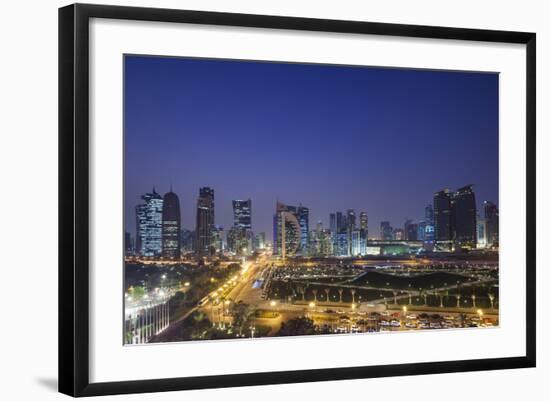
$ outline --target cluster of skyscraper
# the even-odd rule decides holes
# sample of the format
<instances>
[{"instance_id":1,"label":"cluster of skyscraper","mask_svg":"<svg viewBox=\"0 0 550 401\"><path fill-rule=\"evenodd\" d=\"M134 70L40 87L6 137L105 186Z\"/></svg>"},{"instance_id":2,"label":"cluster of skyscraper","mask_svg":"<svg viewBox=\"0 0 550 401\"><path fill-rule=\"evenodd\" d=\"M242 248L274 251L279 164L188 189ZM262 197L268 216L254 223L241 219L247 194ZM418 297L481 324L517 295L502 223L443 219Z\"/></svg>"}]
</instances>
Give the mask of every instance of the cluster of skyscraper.
<instances>
[{"instance_id":1,"label":"cluster of skyscraper","mask_svg":"<svg viewBox=\"0 0 550 401\"><path fill-rule=\"evenodd\" d=\"M432 205L425 206L425 219L415 224L410 220L405 221L404 228L392 228L388 221L381 222L380 229L381 240L424 241L424 249L431 251L435 246L439 250L454 250L498 247L498 210L495 204L488 201L484 201L484 219L479 218L476 203L475 192L470 184L453 192L447 189L435 192Z\"/></svg>"},{"instance_id":2,"label":"cluster of skyscraper","mask_svg":"<svg viewBox=\"0 0 550 401\"><path fill-rule=\"evenodd\" d=\"M366 212L360 212L358 217L353 209L349 209L344 213L339 211L329 214L329 227L324 227L320 220L310 232L309 219L309 209L303 205L293 206L277 202L273 222L273 254L283 258L290 256L325 257L355 257L369 254L369 243L373 242L372 248L390 246L397 241L406 241L427 251L453 251L466 249L498 247L498 210L495 203L484 201L484 219L478 217L475 195L472 186L465 186L453 192L447 189L434 193L433 204L427 205L424 210L424 218L417 222L407 219L402 228L393 228L388 220L380 222L380 239L368 240L368 217ZM126 243L127 253L147 257L180 258L182 252L193 252L202 257L227 252L242 256L267 247L265 233L252 234L252 200L232 200L233 224L225 237L223 227L215 224L214 190L209 187L201 187L197 201L195 231L182 229L179 197L171 190L162 197L155 190L142 196L143 203L136 206L136 239L134 248L130 236L126 232Z\"/></svg>"},{"instance_id":3,"label":"cluster of skyscraper","mask_svg":"<svg viewBox=\"0 0 550 401\"><path fill-rule=\"evenodd\" d=\"M450 249L473 249L478 247L481 238L478 238L479 231L478 222L488 228L483 231L483 238L482 242L485 247L498 247L498 211L495 205L491 202L484 202L485 215L485 220L478 219L475 195L472 186L465 186L453 192L446 189L435 193L434 198L435 230L435 234L437 243Z\"/></svg>"},{"instance_id":4,"label":"cluster of skyscraper","mask_svg":"<svg viewBox=\"0 0 550 401\"><path fill-rule=\"evenodd\" d=\"M223 226L215 225L215 211L214 190L209 187L201 187L199 191L199 196L197 200L195 231L182 229L181 224L180 204L178 196L171 190L163 196L157 193L153 187L153 192L144 194L141 198L143 202L136 206L136 236L135 247L132 243L130 234L126 233L126 253L147 257L161 257L171 259L179 259L182 252L194 252L199 255L205 256L223 252L227 250L237 254L246 254L255 249L264 249L266 245L265 232L254 236L252 232L251 212L252 208L251 200L233 200L234 223L227 234L227 243L225 239Z\"/></svg>"},{"instance_id":5,"label":"cluster of skyscraper","mask_svg":"<svg viewBox=\"0 0 550 401\"><path fill-rule=\"evenodd\" d=\"M330 228L324 228L322 222L318 222L315 230L309 230L309 209L302 205L292 206L277 202L274 217L274 242L273 253L283 258L297 255L318 257L335 256L361 256L367 254L368 220L366 212L361 212L358 221L354 210L349 209L346 214L339 212L331 213L329 217L330 223Z\"/></svg>"},{"instance_id":6,"label":"cluster of skyscraper","mask_svg":"<svg viewBox=\"0 0 550 401\"><path fill-rule=\"evenodd\" d=\"M142 196L143 203L136 206L136 234L135 251L142 256L161 256L169 258L180 258L181 230L181 221L179 200L176 194L171 191L167 193L163 197L153 188L152 193L147 193ZM128 253L131 247L129 239L129 234L127 234L127 239L126 248Z\"/></svg>"}]
</instances>

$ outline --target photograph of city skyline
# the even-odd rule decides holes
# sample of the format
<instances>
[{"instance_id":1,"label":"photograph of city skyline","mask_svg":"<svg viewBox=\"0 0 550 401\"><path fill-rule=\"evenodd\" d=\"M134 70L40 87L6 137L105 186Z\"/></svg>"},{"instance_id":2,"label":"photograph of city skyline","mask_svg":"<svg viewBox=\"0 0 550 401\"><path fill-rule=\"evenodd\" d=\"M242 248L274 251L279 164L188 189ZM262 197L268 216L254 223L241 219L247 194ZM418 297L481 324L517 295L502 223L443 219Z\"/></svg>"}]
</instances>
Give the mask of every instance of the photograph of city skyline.
<instances>
[{"instance_id":1,"label":"photograph of city skyline","mask_svg":"<svg viewBox=\"0 0 550 401\"><path fill-rule=\"evenodd\" d=\"M499 327L499 319L499 158L499 74L471 72L153 56L126 55L124 59L124 312L124 344L313 335L354 335L385 332Z\"/></svg>"}]
</instances>

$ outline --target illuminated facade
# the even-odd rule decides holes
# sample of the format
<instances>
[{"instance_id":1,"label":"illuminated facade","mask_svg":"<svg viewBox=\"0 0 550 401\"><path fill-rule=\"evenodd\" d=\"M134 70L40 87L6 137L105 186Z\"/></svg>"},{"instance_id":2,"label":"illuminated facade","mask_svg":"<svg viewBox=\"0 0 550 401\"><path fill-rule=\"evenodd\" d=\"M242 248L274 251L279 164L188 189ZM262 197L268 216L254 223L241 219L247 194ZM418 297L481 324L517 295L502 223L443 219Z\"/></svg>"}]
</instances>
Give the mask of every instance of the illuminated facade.
<instances>
[{"instance_id":1,"label":"illuminated facade","mask_svg":"<svg viewBox=\"0 0 550 401\"><path fill-rule=\"evenodd\" d=\"M181 254L181 224L180 205L178 196L174 192L170 191L164 195L163 201L162 222L162 255L164 258L179 259Z\"/></svg>"},{"instance_id":2,"label":"illuminated facade","mask_svg":"<svg viewBox=\"0 0 550 401\"><path fill-rule=\"evenodd\" d=\"M162 223L163 199L153 188L153 192L144 194L141 199L145 202L136 206L136 251L140 256L151 257L160 256L162 252Z\"/></svg>"},{"instance_id":3,"label":"illuminated facade","mask_svg":"<svg viewBox=\"0 0 550 401\"><path fill-rule=\"evenodd\" d=\"M300 225L295 213L296 208L291 206L290 207L279 202L276 203L276 212L274 216L274 253L284 259L289 256L295 256L300 249L301 239L301 232Z\"/></svg>"},{"instance_id":4,"label":"illuminated facade","mask_svg":"<svg viewBox=\"0 0 550 401\"><path fill-rule=\"evenodd\" d=\"M499 241L499 212L497 207L494 203L489 201L484 201L484 209L486 229L486 239L487 247L498 247Z\"/></svg>"},{"instance_id":5,"label":"illuminated facade","mask_svg":"<svg viewBox=\"0 0 550 401\"><path fill-rule=\"evenodd\" d=\"M214 189L207 187L202 187L199 191L199 197L197 203L196 226L196 234L197 238L196 243L196 252L200 255L209 255L215 249L212 248L213 242L213 234L215 221L214 204Z\"/></svg>"},{"instance_id":6,"label":"illuminated facade","mask_svg":"<svg viewBox=\"0 0 550 401\"><path fill-rule=\"evenodd\" d=\"M232 200L233 211L233 215L234 227L245 230L251 230L252 227L251 222L251 200L250 199L246 200Z\"/></svg>"},{"instance_id":7,"label":"illuminated facade","mask_svg":"<svg viewBox=\"0 0 550 401\"><path fill-rule=\"evenodd\" d=\"M277 201L276 208L276 212L274 216L274 254L284 258L288 256L294 256L298 254L307 255L307 251L309 238L309 209L300 205L299 207L286 205Z\"/></svg>"},{"instance_id":8,"label":"illuminated facade","mask_svg":"<svg viewBox=\"0 0 550 401\"><path fill-rule=\"evenodd\" d=\"M439 246L445 249L450 249L453 237L452 234L452 222L451 199L451 194L449 190L445 189L434 194L434 216L435 240L438 245Z\"/></svg>"},{"instance_id":9,"label":"illuminated facade","mask_svg":"<svg viewBox=\"0 0 550 401\"><path fill-rule=\"evenodd\" d=\"M480 248L486 248L487 246L487 239L486 234L487 232L486 227L486 223L485 219L482 219L478 218L477 223L477 247Z\"/></svg>"},{"instance_id":10,"label":"illuminated facade","mask_svg":"<svg viewBox=\"0 0 550 401\"><path fill-rule=\"evenodd\" d=\"M470 185L458 189L452 196L452 224L453 238L455 249L467 248L468 249L473 249L477 247L477 228L476 219L477 213L475 195L472 186Z\"/></svg>"}]
</instances>

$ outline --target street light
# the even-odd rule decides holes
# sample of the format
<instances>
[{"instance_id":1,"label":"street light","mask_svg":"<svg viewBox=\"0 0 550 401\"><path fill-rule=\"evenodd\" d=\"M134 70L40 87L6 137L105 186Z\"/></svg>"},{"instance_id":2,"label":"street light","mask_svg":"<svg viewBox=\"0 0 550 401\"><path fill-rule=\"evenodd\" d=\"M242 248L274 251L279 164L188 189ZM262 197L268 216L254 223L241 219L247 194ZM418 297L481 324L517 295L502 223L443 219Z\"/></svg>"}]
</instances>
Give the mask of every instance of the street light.
<instances>
[{"instance_id":1,"label":"street light","mask_svg":"<svg viewBox=\"0 0 550 401\"><path fill-rule=\"evenodd\" d=\"M309 305L310 308L313 308L317 305L313 302L310 302Z\"/></svg>"},{"instance_id":2,"label":"street light","mask_svg":"<svg viewBox=\"0 0 550 401\"><path fill-rule=\"evenodd\" d=\"M483 313L482 309L478 309L477 312L478 315L480 319L480 323L482 321Z\"/></svg>"},{"instance_id":3,"label":"street light","mask_svg":"<svg viewBox=\"0 0 550 401\"><path fill-rule=\"evenodd\" d=\"M276 307L277 302L274 300L273 299L270 303L270 306L274 307L275 305Z\"/></svg>"}]
</instances>

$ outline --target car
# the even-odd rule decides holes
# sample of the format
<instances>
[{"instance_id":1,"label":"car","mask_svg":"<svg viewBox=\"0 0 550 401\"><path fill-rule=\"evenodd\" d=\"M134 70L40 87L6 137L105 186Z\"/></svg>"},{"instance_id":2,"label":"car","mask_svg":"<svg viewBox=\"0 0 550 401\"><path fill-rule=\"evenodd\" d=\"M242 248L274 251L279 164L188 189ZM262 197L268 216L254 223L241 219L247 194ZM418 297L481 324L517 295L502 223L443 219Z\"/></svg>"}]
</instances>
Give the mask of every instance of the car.
<instances>
[{"instance_id":1,"label":"car","mask_svg":"<svg viewBox=\"0 0 550 401\"><path fill-rule=\"evenodd\" d=\"M422 323L418 326L422 329L428 329L430 328L429 324L425 323Z\"/></svg>"},{"instance_id":2,"label":"car","mask_svg":"<svg viewBox=\"0 0 550 401\"><path fill-rule=\"evenodd\" d=\"M401 327L401 322L398 320L392 320L390 323L392 327Z\"/></svg>"},{"instance_id":3,"label":"car","mask_svg":"<svg viewBox=\"0 0 550 401\"><path fill-rule=\"evenodd\" d=\"M391 324L388 321L384 320L380 320L379 322L380 326L387 326Z\"/></svg>"},{"instance_id":4,"label":"car","mask_svg":"<svg viewBox=\"0 0 550 401\"><path fill-rule=\"evenodd\" d=\"M448 320L455 320L455 317L451 315L447 315L443 317L445 318L443 319Z\"/></svg>"},{"instance_id":5,"label":"car","mask_svg":"<svg viewBox=\"0 0 550 401\"><path fill-rule=\"evenodd\" d=\"M408 319L417 319L418 315L417 317L417 314L407 314L406 317Z\"/></svg>"},{"instance_id":6,"label":"car","mask_svg":"<svg viewBox=\"0 0 550 401\"><path fill-rule=\"evenodd\" d=\"M340 326L336 328L335 332L338 333L342 334L343 333L347 333L347 331L346 327Z\"/></svg>"},{"instance_id":7,"label":"car","mask_svg":"<svg viewBox=\"0 0 550 401\"><path fill-rule=\"evenodd\" d=\"M381 312L381 315L384 316L389 316L390 314L390 312L388 311L385 311Z\"/></svg>"},{"instance_id":8,"label":"car","mask_svg":"<svg viewBox=\"0 0 550 401\"><path fill-rule=\"evenodd\" d=\"M408 329L413 329L418 327L417 324L411 322L407 322L405 325L405 327L410 328Z\"/></svg>"}]
</instances>

